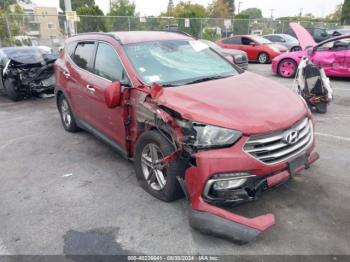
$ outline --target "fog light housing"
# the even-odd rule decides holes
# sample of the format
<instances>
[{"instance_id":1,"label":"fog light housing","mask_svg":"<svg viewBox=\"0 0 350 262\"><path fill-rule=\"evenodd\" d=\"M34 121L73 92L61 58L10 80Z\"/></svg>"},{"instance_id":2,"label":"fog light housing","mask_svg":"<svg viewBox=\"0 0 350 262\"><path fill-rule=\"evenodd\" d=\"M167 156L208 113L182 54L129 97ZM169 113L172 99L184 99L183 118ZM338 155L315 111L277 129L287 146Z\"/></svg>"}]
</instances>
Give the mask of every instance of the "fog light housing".
<instances>
[{"instance_id":1,"label":"fog light housing","mask_svg":"<svg viewBox=\"0 0 350 262\"><path fill-rule=\"evenodd\" d=\"M216 190L227 190L237 188L243 185L247 180L247 178L244 178L240 179L228 180L224 180L218 181L213 183L213 189Z\"/></svg>"},{"instance_id":2,"label":"fog light housing","mask_svg":"<svg viewBox=\"0 0 350 262\"><path fill-rule=\"evenodd\" d=\"M241 172L237 173L228 173L218 174L214 175L212 179L207 182L211 181L212 182L212 186L214 190L226 190L238 188L244 184L247 180L248 178L254 176L249 173L244 172Z\"/></svg>"}]
</instances>

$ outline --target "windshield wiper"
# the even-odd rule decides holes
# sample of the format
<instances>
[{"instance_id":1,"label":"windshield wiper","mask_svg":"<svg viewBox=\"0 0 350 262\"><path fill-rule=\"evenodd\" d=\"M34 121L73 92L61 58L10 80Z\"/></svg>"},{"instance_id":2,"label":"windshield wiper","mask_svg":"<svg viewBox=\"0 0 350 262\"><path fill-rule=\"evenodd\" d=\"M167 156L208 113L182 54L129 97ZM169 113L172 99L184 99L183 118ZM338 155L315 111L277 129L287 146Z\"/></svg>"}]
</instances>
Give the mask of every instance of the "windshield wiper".
<instances>
[{"instance_id":1,"label":"windshield wiper","mask_svg":"<svg viewBox=\"0 0 350 262\"><path fill-rule=\"evenodd\" d=\"M189 82L187 82L183 85L196 84L194 83L199 83L212 80L220 79L230 77L234 75L217 75L213 76L200 78Z\"/></svg>"}]
</instances>

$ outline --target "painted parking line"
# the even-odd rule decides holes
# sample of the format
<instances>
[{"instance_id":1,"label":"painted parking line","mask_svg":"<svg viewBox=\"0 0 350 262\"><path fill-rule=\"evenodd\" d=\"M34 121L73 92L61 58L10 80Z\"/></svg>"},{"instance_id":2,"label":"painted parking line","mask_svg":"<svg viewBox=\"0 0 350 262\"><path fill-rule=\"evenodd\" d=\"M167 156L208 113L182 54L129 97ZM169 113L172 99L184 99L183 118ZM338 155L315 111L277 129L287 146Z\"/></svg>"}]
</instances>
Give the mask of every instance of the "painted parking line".
<instances>
[{"instance_id":1,"label":"painted parking line","mask_svg":"<svg viewBox=\"0 0 350 262\"><path fill-rule=\"evenodd\" d=\"M320 136L326 137L334 139L339 140L350 142L350 138L346 137L339 136L328 134L323 133L315 132L315 135Z\"/></svg>"}]
</instances>

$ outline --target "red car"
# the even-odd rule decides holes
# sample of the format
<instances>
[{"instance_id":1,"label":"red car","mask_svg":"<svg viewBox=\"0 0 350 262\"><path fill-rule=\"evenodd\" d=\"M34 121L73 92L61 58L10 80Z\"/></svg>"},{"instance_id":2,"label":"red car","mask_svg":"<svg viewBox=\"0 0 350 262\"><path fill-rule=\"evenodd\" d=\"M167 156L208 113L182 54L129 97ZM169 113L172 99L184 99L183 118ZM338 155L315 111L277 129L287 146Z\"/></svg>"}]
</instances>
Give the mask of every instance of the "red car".
<instances>
[{"instance_id":1,"label":"red car","mask_svg":"<svg viewBox=\"0 0 350 262\"><path fill-rule=\"evenodd\" d=\"M287 48L279 44L275 44L268 40L262 37L253 35L239 35L223 39L215 42L223 48L230 49L238 49L243 51L247 53L249 61L256 61L262 64L268 63L274 58L279 55L288 51Z\"/></svg>"},{"instance_id":2,"label":"red car","mask_svg":"<svg viewBox=\"0 0 350 262\"><path fill-rule=\"evenodd\" d=\"M117 150L126 158L134 161L136 176L141 186L153 196L164 201L172 201L185 194L191 203L190 224L202 232L219 236L245 244L275 223L273 213L253 218L248 218L232 213L221 207L254 200L259 193L287 181L290 177L306 168L318 158L315 148L312 116L303 100L289 89L263 77L240 69L203 43L183 34L167 32L117 32L113 33L95 33L78 35L68 39L55 64L56 96L63 127L71 133L82 129L87 130Z\"/></svg>"}]
</instances>

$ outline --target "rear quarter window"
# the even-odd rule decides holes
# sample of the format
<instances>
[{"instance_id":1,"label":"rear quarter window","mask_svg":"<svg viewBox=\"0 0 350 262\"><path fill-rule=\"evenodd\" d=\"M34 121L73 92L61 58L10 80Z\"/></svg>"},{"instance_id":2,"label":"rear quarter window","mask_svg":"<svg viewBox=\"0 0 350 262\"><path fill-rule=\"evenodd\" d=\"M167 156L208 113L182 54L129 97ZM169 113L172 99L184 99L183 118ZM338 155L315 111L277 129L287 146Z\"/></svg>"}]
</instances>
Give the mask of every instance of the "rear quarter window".
<instances>
[{"instance_id":1,"label":"rear quarter window","mask_svg":"<svg viewBox=\"0 0 350 262\"><path fill-rule=\"evenodd\" d=\"M80 42L78 43L77 43L74 54L72 58L76 65L78 65L80 68L91 71L91 59L94 53L95 45L95 43L93 42Z\"/></svg>"}]
</instances>

